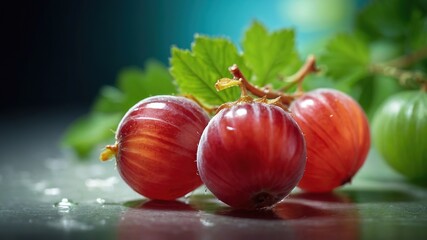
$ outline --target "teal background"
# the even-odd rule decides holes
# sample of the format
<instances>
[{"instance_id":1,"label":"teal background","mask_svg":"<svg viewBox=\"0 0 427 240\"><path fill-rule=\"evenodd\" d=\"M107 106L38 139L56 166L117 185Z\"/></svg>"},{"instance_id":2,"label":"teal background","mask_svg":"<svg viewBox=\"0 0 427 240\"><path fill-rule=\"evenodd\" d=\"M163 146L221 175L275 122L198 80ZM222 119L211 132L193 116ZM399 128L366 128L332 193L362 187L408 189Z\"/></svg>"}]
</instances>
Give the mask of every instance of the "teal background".
<instances>
[{"instance_id":1,"label":"teal background","mask_svg":"<svg viewBox=\"0 0 427 240\"><path fill-rule=\"evenodd\" d=\"M351 28L351 19L355 10L363 6L368 1L342 0L311 1L307 0L271 0L267 1L247 0L225 1L190 0L100 1L66 1L44 0L42 1L15 1L1 4L1 45L3 60L1 66L1 82L8 85L3 87L0 99L3 109L13 111L20 109L39 107L78 106L88 109L102 85L113 85L120 69L129 66L142 66L147 59L153 58L168 64L171 46L175 45L181 48L189 48L195 33L227 37L238 44L245 30L254 19L262 21L271 31L288 26L296 29L298 46L302 52L312 43L319 43L326 36L332 32Z\"/></svg>"}]
</instances>

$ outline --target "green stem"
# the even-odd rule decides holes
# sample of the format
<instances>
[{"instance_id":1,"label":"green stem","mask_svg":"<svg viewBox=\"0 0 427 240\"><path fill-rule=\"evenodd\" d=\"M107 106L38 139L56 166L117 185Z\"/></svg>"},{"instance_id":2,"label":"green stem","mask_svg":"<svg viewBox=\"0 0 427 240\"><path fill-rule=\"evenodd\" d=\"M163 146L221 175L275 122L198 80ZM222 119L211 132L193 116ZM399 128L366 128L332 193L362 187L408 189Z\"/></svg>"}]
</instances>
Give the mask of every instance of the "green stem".
<instances>
[{"instance_id":1,"label":"green stem","mask_svg":"<svg viewBox=\"0 0 427 240\"><path fill-rule=\"evenodd\" d=\"M302 83L304 79L308 74L318 72L318 68L316 66L316 60L314 56L315 55L309 55L305 63L295 74L291 76L286 79L287 85L280 89L280 91L284 92L288 90L292 87L296 85L297 85L297 91L302 92Z\"/></svg>"}]
</instances>

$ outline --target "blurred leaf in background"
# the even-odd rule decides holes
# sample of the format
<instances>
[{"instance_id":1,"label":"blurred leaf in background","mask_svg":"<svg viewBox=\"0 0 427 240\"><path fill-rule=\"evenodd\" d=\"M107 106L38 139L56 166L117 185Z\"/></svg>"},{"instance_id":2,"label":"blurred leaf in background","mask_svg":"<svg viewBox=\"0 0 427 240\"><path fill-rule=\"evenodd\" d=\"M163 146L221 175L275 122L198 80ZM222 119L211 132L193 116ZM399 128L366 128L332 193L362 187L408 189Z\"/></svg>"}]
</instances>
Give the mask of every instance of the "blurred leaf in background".
<instances>
[{"instance_id":1,"label":"blurred leaf in background","mask_svg":"<svg viewBox=\"0 0 427 240\"><path fill-rule=\"evenodd\" d=\"M329 78L329 82L334 87L350 94L360 103L367 113L368 117L371 119L379 105L392 94L405 89L419 88L414 82L416 74L420 71L425 73L427 69L427 1L421 0L408 1L400 0L373 0L357 13L352 30L334 35L319 52L319 62L325 71L321 79ZM402 72L408 73L404 77L411 78L409 82L402 78ZM311 80L316 81L316 76Z\"/></svg>"},{"instance_id":2,"label":"blurred leaf in background","mask_svg":"<svg viewBox=\"0 0 427 240\"><path fill-rule=\"evenodd\" d=\"M97 146L101 147L105 143L112 143L114 140L114 133L119 122L128 109L141 100L149 96L166 94L169 95L177 93L171 77L166 66L155 60L149 60L145 65L144 69L133 67L123 69L118 75L116 86L106 86L102 87L88 115L82 117L74 122L67 130L62 140L62 144L67 147L71 147L72 149L80 159L86 159Z\"/></svg>"}]
</instances>

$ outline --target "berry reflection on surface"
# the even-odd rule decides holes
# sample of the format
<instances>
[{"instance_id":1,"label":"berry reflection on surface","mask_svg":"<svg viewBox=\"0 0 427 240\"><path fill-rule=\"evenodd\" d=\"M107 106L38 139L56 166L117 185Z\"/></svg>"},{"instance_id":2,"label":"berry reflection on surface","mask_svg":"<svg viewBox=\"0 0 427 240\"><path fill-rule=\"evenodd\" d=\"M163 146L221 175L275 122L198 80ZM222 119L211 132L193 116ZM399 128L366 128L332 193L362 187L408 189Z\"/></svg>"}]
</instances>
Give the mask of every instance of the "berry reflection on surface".
<instances>
[{"instance_id":1,"label":"berry reflection on surface","mask_svg":"<svg viewBox=\"0 0 427 240\"><path fill-rule=\"evenodd\" d=\"M187 204L179 201L169 201L151 200L138 202L132 207L128 208L126 212L120 218L118 226L118 238L123 240L132 239L187 239L189 240L201 238L203 224L200 221L198 211Z\"/></svg>"},{"instance_id":2,"label":"berry reflection on surface","mask_svg":"<svg viewBox=\"0 0 427 240\"><path fill-rule=\"evenodd\" d=\"M290 239L359 239L360 233L359 214L355 205L351 202L351 198L344 193L325 193L319 194L298 192L290 195L284 200L269 209L249 211L233 209L208 194L193 195L182 201L136 201L125 204L129 207L119 220L119 226L118 233L119 239L131 239L135 238L152 239Z\"/></svg>"}]
</instances>

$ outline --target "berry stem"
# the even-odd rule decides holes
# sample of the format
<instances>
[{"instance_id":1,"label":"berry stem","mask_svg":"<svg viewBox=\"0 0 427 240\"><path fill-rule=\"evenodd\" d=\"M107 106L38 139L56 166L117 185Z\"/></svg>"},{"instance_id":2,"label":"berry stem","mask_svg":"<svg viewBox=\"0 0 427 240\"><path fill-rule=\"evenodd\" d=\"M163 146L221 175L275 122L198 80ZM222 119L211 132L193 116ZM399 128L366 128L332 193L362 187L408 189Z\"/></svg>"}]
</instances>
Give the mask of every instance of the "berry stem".
<instances>
[{"instance_id":1,"label":"berry stem","mask_svg":"<svg viewBox=\"0 0 427 240\"><path fill-rule=\"evenodd\" d=\"M293 75L287 80L289 84L283 88L278 91L272 89L267 87L260 88L250 83L245 77L236 64L232 65L229 70L235 79L240 79L242 83L247 90L254 95L258 97L265 97L269 99L278 98L283 105L288 105L294 100L296 96L300 95L303 91L302 87L302 83L304 79L308 74L313 73L318 71L316 64L316 60L314 55L309 55L304 65ZM297 89L296 93L291 95L283 92L287 90L296 84L297 84Z\"/></svg>"},{"instance_id":2,"label":"berry stem","mask_svg":"<svg viewBox=\"0 0 427 240\"><path fill-rule=\"evenodd\" d=\"M248 95L247 90L243 85L241 77L240 79L239 79L221 78L223 79L219 79L215 84L215 87L217 91L221 91L228 88L235 86L239 86L241 90L241 97L247 96Z\"/></svg>"},{"instance_id":3,"label":"berry stem","mask_svg":"<svg viewBox=\"0 0 427 240\"><path fill-rule=\"evenodd\" d=\"M254 99L249 95L247 90L243 83L242 78L238 79L236 79L222 78L217 81L215 85L215 88L219 91L223 90L227 88L235 86L239 86L241 90L241 94L240 98L236 101L235 102L227 103L222 104L218 109L217 107L217 112L224 108L227 108L232 106L233 105L241 103L247 103L256 102L268 104L275 105L282 108L283 110L288 111L289 111L288 106L283 104L280 100L280 96L274 99L268 99L265 95L260 98L256 99Z\"/></svg>"},{"instance_id":4,"label":"berry stem","mask_svg":"<svg viewBox=\"0 0 427 240\"><path fill-rule=\"evenodd\" d=\"M104 162L105 161L107 161L117 154L118 148L117 143L113 145L107 145L103 151L101 153L99 159Z\"/></svg>"},{"instance_id":5,"label":"berry stem","mask_svg":"<svg viewBox=\"0 0 427 240\"><path fill-rule=\"evenodd\" d=\"M229 70L234 77L234 79L240 79L241 82L245 89L254 95L258 97L265 97L270 99L279 97L281 102L286 105L289 105L294 99L294 97L290 95L277 91L275 91L269 88L260 88L248 82L236 64L235 64L229 68Z\"/></svg>"},{"instance_id":6,"label":"berry stem","mask_svg":"<svg viewBox=\"0 0 427 240\"><path fill-rule=\"evenodd\" d=\"M235 86L239 86L241 91L241 95L239 100L237 101L240 102L252 102L253 100L251 96L250 97L246 88L243 83L242 79L236 79L222 78L224 79L220 79L215 85L215 86L219 91L224 89L227 88ZM221 85L223 86L218 86Z\"/></svg>"},{"instance_id":7,"label":"berry stem","mask_svg":"<svg viewBox=\"0 0 427 240\"><path fill-rule=\"evenodd\" d=\"M302 67L293 75L287 78L285 82L290 83L279 90L283 92L284 92L288 90L295 85L297 85L297 92L303 92L302 85L303 81L308 74L318 72L319 70L316 65L316 60L314 55L309 55L306 60L306 61Z\"/></svg>"}]
</instances>

